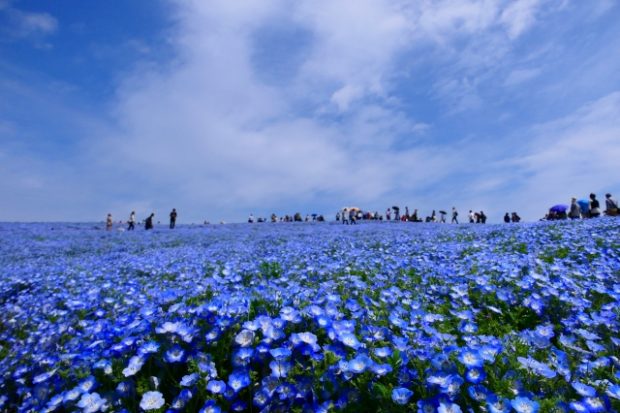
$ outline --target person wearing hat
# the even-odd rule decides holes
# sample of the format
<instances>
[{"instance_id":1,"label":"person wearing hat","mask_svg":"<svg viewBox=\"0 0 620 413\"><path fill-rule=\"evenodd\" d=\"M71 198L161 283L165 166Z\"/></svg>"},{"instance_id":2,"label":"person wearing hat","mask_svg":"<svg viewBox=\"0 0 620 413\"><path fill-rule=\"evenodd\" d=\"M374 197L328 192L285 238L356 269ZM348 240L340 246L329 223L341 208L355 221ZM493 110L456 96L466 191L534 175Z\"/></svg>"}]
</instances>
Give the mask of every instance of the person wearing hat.
<instances>
[{"instance_id":1,"label":"person wearing hat","mask_svg":"<svg viewBox=\"0 0 620 413\"><path fill-rule=\"evenodd\" d=\"M608 193L604 196L606 196L606 207L605 214L609 216L615 216L619 215L619 210L618 201L613 198L612 197L610 193Z\"/></svg>"}]
</instances>

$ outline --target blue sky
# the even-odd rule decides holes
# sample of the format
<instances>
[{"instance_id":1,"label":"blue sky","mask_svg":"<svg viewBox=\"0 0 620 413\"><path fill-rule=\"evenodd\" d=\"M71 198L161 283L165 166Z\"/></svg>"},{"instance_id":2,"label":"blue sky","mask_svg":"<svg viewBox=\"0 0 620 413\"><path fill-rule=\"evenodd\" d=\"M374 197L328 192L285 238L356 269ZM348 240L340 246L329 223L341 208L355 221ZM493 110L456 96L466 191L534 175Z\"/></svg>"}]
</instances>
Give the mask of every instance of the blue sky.
<instances>
[{"instance_id":1,"label":"blue sky","mask_svg":"<svg viewBox=\"0 0 620 413\"><path fill-rule=\"evenodd\" d=\"M0 221L101 221L109 211L117 219L126 219L132 209L141 217L153 211L163 220L172 207L178 208L180 222L243 221L251 211L255 215L319 212L331 216L342 206L353 205L382 212L393 204L419 209L420 216L434 209L483 210L496 222L508 211L517 211L528 220L539 219L549 206L595 192L602 198L605 192L620 193L620 72L620 3L612 0L446 0L440 1L362 0L249 0L245 2L160 0L89 2L74 0L52 2L0 0L0 201Z\"/></svg>"}]
</instances>

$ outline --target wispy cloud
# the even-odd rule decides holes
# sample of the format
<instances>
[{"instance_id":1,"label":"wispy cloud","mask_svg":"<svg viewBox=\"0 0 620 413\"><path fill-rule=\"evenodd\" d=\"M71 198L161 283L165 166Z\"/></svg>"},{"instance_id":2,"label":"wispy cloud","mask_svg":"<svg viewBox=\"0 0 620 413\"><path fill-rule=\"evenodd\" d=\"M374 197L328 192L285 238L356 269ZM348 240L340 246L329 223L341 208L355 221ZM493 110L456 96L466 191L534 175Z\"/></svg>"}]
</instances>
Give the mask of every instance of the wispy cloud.
<instances>
[{"instance_id":1,"label":"wispy cloud","mask_svg":"<svg viewBox=\"0 0 620 413\"><path fill-rule=\"evenodd\" d=\"M58 29L58 20L49 13L33 12L28 12L14 7L8 2L4 2L0 4L0 13L4 13L8 16L9 26L4 28L14 37L21 38L35 36L33 37L46 36L52 34Z\"/></svg>"}]
</instances>

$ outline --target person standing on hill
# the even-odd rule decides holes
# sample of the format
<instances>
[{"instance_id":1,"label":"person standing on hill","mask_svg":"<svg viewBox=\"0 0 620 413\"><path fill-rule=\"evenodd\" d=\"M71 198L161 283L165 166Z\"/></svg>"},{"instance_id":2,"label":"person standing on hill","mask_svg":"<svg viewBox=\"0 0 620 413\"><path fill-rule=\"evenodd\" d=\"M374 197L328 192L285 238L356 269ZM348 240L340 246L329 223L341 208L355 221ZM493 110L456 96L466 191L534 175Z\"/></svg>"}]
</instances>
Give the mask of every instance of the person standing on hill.
<instances>
[{"instance_id":1,"label":"person standing on hill","mask_svg":"<svg viewBox=\"0 0 620 413\"><path fill-rule=\"evenodd\" d=\"M177 214L177 212L175 208L173 208L170 214L170 229L174 229L176 224Z\"/></svg>"},{"instance_id":2,"label":"person standing on hill","mask_svg":"<svg viewBox=\"0 0 620 413\"><path fill-rule=\"evenodd\" d=\"M113 226L113 221L112 216L109 212L107 215L106 222L106 230L111 230Z\"/></svg>"},{"instance_id":3,"label":"person standing on hill","mask_svg":"<svg viewBox=\"0 0 620 413\"><path fill-rule=\"evenodd\" d=\"M132 211L129 218L128 223L128 230L135 230L135 224L136 220L135 215L135 211Z\"/></svg>"},{"instance_id":4,"label":"person standing on hill","mask_svg":"<svg viewBox=\"0 0 620 413\"><path fill-rule=\"evenodd\" d=\"M153 223L154 213L150 213L152 214L145 220L145 230L149 230L153 229Z\"/></svg>"},{"instance_id":5,"label":"person standing on hill","mask_svg":"<svg viewBox=\"0 0 620 413\"><path fill-rule=\"evenodd\" d=\"M590 217L594 218L600 216L600 204L598 200L597 201L596 196L593 192L590 195Z\"/></svg>"},{"instance_id":6,"label":"person standing on hill","mask_svg":"<svg viewBox=\"0 0 620 413\"><path fill-rule=\"evenodd\" d=\"M506 214L504 216L504 222L506 223L510 223L511 221L511 220L510 216L508 212L506 212Z\"/></svg>"},{"instance_id":7,"label":"person standing on hill","mask_svg":"<svg viewBox=\"0 0 620 413\"><path fill-rule=\"evenodd\" d=\"M580 207L577 203L577 199L578 198L575 197L571 198L571 203L569 212L568 216L571 220L578 219L579 219L581 215L581 211Z\"/></svg>"},{"instance_id":8,"label":"person standing on hill","mask_svg":"<svg viewBox=\"0 0 620 413\"><path fill-rule=\"evenodd\" d=\"M619 213L619 208L618 201L613 198L612 197L610 193L605 194L606 200L606 207L605 214L609 216L617 216Z\"/></svg>"},{"instance_id":9,"label":"person standing on hill","mask_svg":"<svg viewBox=\"0 0 620 413\"><path fill-rule=\"evenodd\" d=\"M455 207L452 207L452 218L451 222L454 224L458 224L458 213Z\"/></svg>"}]
</instances>

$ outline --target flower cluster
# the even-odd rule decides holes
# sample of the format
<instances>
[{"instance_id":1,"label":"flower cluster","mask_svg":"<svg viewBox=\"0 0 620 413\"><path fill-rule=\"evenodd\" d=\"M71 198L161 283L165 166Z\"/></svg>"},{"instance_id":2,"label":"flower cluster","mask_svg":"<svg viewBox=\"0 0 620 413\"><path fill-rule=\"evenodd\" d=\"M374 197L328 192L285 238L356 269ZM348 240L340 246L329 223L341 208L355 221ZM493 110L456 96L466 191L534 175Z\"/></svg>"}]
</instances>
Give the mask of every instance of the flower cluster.
<instances>
[{"instance_id":1,"label":"flower cluster","mask_svg":"<svg viewBox=\"0 0 620 413\"><path fill-rule=\"evenodd\" d=\"M0 411L167 412L281 411L524 412L593 412L620 411L620 222L611 218L579 222L552 222L507 226L459 226L367 224L351 227L339 225L186 227L171 231L103 233L84 225L0 224L3 237L0 250Z\"/></svg>"}]
</instances>

